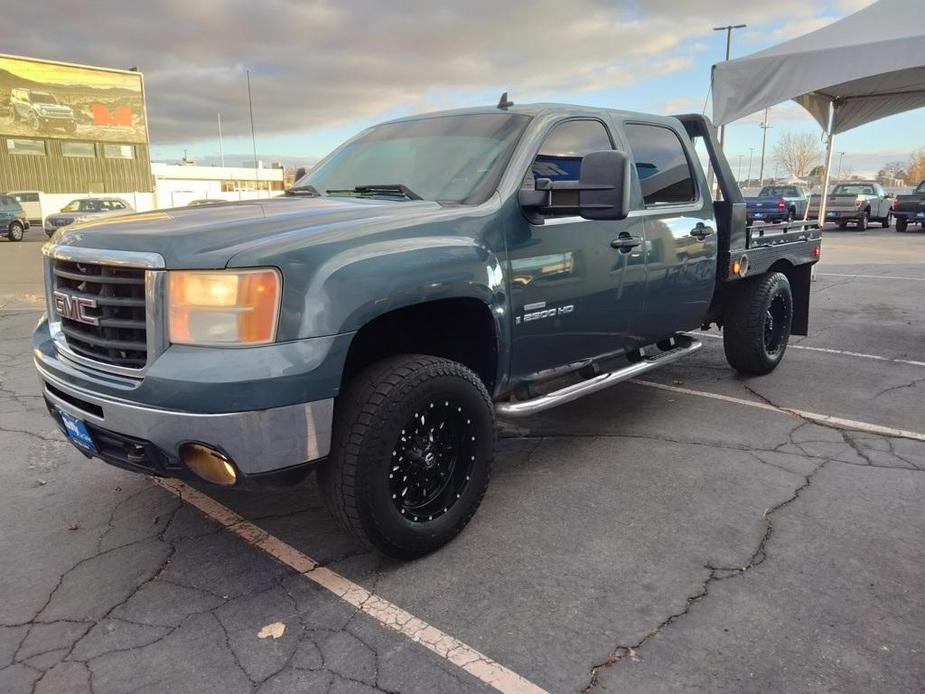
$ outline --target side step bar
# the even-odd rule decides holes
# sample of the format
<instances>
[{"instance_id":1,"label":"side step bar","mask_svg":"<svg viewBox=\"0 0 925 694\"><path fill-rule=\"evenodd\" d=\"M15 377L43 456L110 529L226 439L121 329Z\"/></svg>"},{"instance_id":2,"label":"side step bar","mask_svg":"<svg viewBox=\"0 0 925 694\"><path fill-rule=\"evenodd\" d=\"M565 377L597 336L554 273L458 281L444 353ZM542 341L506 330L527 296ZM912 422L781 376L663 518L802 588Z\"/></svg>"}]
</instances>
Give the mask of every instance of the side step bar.
<instances>
[{"instance_id":1,"label":"side step bar","mask_svg":"<svg viewBox=\"0 0 925 694\"><path fill-rule=\"evenodd\" d=\"M675 361L701 349L703 345L699 340L692 340L688 343L642 359L623 368L609 373L599 375L552 392L529 400L502 402L496 405L496 413L501 416L514 417L528 416L566 403L632 378L658 367Z\"/></svg>"}]
</instances>

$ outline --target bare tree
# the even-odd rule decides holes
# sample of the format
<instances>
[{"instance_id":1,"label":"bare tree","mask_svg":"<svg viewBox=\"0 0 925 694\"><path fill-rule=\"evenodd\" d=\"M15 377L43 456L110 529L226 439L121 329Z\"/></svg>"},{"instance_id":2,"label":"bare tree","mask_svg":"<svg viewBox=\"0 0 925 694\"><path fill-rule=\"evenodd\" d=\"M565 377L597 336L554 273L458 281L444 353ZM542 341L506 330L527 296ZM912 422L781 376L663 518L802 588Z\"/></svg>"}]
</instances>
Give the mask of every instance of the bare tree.
<instances>
[{"instance_id":1,"label":"bare tree","mask_svg":"<svg viewBox=\"0 0 925 694\"><path fill-rule=\"evenodd\" d=\"M892 161L885 164L882 169L878 171L877 180L885 185L893 185L893 181L898 180L906 180L908 177L906 170L906 164L900 161Z\"/></svg>"},{"instance_id":2,"label":"bare tree","mask_svg":"<svg viewBox=\"0 0 925 694\"><path fill-rule=\"evenodd\" d=\"M792 175L801 178L807 175L814 166L820 162L823 156L822 148L817 138L811 134L787 132L782 134L773 149L773 155L780 165Z\"/></svg>"}]
</instances>

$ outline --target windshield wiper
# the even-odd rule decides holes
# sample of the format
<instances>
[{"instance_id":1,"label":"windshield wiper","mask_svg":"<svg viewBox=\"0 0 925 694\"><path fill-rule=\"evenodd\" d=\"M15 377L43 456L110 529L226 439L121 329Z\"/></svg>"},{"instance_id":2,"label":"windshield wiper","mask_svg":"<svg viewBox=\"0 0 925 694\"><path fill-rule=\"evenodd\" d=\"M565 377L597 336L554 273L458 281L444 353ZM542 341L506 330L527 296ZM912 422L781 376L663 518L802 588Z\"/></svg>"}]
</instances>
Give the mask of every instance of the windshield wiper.
<instances>
[{"instance_id":1,"label":"windshield wiper","mask_svg":"<svg viewBox=\"0 0 925 694\"><path fill-rule=\"evenodd\" d=\"M292 187L286 191L286 195L306 195L314 197L320 197L321 193L313 186L309 184L298 186Z\"/></svg>"},{"instance_id":2,"label":"windshield wiper","mask_svg":"<svg viewBox=\"0 0 925 694\"><path fill-rule=\"evenodd\" d=\"M324 191L330 195L393 195L398 194L403 196L409 200L423 200L420 196L403 184L371 184L355 186L353 189L331 189Z\"/></svg>"}]
</instances>

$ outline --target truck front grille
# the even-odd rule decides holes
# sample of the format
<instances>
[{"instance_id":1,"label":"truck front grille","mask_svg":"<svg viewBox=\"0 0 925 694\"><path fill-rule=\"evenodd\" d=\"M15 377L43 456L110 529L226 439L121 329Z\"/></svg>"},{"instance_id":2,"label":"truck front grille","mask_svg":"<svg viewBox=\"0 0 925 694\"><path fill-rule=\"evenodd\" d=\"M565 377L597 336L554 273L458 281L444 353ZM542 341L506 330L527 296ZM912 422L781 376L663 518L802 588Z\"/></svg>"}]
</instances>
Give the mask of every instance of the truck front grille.
<instances>
[{"instance_id":1,"label":"truck front grille","mask_svg":"<svg viewBox=\"0 0 925 694\"><path fill-rule=\"evenodd\" d=\"M55 305L68 348L80 357L124 368L143 368L147 362L146 306L145 297L145 270L141 269L54 259L53 264L53 288L55 292Z\"/></svg>"}]
</instances>

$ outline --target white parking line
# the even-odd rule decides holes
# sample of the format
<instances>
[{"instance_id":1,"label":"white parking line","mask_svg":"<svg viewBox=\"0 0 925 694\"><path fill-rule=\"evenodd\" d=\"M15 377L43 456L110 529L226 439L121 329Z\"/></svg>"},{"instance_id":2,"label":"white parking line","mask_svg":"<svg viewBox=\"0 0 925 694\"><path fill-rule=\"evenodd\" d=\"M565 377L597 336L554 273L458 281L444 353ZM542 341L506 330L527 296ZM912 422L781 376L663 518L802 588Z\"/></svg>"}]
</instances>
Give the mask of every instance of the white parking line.
<instances>
[{"instance_id":1,"label":"white parking line","mask_svg":"<svg viewBox=\"0 0 925 694\"><path fill-rule=\"evenodd\" d=\"M156 484L194 506L225 529L258 548L353 606L386 627L403 635L460 668L498 691L513 694L547 694L544 690L476 650L345 577L325 567L319 566L315 560L250 522L217 501L180 481L154 478Z\"/></svg>"},{"instance_id":2,"label":"white parking line","mask_svg":"<svg viewBox=\"0 0 925 694\"><path fill-rule=\"evenodd\" d=\"M816 347L796 344L789 344L787 349L796 349L848 356L909 365L925 367L925 362L898 358L892 358L883 356L829 348ZM715 339L722 339L722 335L713 333L699 332L686 333L693 337L703 337Z\"/></svg>"},{"instance_id":3,"label":"white parking line","mask_svg":"<svg viewBox=\"0 0 925 694\"><path fill-rule=\"evenodd\" d=\"M889 279L913 281L925 281L925 277L894 276L888 275L849 274L835 273L817 272L816 276L824 276L867 279Z\"/></svg>"},{"instance_id":4,"label":"white parking line","mask_svg":"<svg viewBox=\"0 0 925 694\"><path fill-rule=\"evenodd\" d=\"M715 393L705 391L701 391L631 378L630 382L652 388L712 399L798 417L842 429L861 431L889 437L910 439L920 441L925 441L925 433L889 427L861 421L853 420L792 408L775 406L763 402Z\"/></svg>"}]
</instances>

